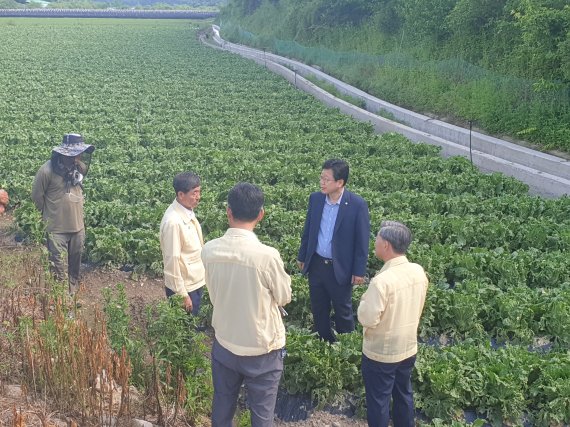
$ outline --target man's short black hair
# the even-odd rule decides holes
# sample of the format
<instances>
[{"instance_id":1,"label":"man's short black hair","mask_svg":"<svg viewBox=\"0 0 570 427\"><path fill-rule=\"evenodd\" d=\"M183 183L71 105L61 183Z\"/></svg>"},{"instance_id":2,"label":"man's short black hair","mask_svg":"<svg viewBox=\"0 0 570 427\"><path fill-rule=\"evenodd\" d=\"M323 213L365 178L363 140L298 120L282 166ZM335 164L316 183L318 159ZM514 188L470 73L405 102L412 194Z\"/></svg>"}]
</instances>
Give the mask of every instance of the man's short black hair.
<instances>
[{"instance_id":1,"label":"man's short black hair","mask_svg":"<svg viewBox=\"0 0 570 427\"><path fill-rule=\"evenodd\" d=\"M349 174L349 166L347 162L343 160L339 159L329 159L324 162L322 169L328 169L332 170L333 178L337 181L341 179L344 181L344 185L346 185L348 180Z\"/></svg>"},{"instance_id":2,"label":"man's short black hair","mask_svg":"<svg viewBox=\"0 0 570 427\"><path fill-rule=\"evenodd\" d=\"M263 191L257 186L253 184L245 182L240 182L231 189L228 194L228 206L232 213L233 218L241 221L245 221L249 222L255 220L258 216L263 207L264 201Z\"/></svg>"},{"instance_id":3,"label":"man's short black hair","mask_svg":"<svg viewBox=\"0 0 570 427\"><path fill-rule=\"evenodd\" d=\"M193 172L184 172L178 174L174 177L173 184L174 189L176 194L181 191L181 192L186 193L201 185L199 176Z\"/></svg>"}]
</instances>

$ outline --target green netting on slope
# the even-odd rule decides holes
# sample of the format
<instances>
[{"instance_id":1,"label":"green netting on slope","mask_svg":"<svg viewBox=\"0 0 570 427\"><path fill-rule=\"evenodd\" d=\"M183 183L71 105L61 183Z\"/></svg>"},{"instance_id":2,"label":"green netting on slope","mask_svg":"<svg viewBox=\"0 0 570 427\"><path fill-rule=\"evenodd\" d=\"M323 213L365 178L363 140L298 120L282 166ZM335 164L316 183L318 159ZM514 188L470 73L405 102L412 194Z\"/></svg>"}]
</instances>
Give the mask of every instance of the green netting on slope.
<instances>
[{"instance_id":1,"label":"green netting on slope","mask_svg":"<svg viewBox=\"0 0 570 427\"><path fill-rule=\"evenodd\" d=\"M525 102L531 97L543 97L546 92L550 103L559 103L567 108L570 107L570 88L555 82L534 82L529 80L508 76L501 75L472 64L462 59L458 58L434 61L420 61L407 54L400 52L392 52L381 55L373 55L356 52L338 52L327 48L306 46L295 41L261 37L239 27L229 26L226 30L233 35L237 35L239 40L245 43L267 49L281 56L299 59L308 64L313 64L331 70L348 66L368 66L372 65L392 67L411 70L429 71L434 72L453 80L464 81L485 79L493 81L497 86L511 90L516 90L524 94Z\"/></svg>"},{"instance_id":2,"label":"green netting on slope","mask_svg":"<svg viewBox=\"0 0 570 427\"><path fill-rule=\"evenodd\" d=\"M541 143L547 148L560 148L570 152L570 86L551 81L534 81L500 74L472 64L460 58L427 61L419 60L404 52L391 52L380 55L373 55L357 52L342 52L320 47L305 46L295 41L259 36L236 25L225 25L222 29L225 36L234 41L265 49L282 56L297 59L307 64L318 66L324 71L387 101L437 113L450 114L460 119L471 120L492 133L503 133Z\"/></svg>"}]
</instances>

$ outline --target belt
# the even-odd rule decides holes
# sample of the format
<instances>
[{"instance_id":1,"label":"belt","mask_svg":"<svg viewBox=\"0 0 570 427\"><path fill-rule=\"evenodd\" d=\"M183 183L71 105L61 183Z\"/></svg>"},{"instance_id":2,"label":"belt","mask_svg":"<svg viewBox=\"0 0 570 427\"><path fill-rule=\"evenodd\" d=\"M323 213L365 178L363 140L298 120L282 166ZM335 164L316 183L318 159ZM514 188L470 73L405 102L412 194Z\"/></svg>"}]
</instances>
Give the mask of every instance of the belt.
<instances>
[{"instance_id":1,"label":"belt","mask_svg":"<svg viewBox=\"0 0 570 427\"><path fill-rule=\"evenodd\" d=\"M315 255L314 253L315 258L321 262L326 265L332 265L333 263L333 259L329 258L325 258L321 256L317 253L315 251Z\"/></svg>"}]
</instances>

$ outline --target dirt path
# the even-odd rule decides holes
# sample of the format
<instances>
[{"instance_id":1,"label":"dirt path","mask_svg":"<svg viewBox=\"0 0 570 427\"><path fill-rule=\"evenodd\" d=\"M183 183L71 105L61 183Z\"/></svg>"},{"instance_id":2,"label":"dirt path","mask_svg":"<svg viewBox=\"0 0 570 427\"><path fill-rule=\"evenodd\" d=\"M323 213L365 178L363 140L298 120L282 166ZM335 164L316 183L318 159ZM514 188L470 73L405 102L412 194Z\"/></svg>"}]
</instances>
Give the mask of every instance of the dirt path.
<instances>
[{"instance_id":1,"label":"dirt path","mask_svg":"<svg viewBox=\"0 0 570 427\"><path fill-rule=\"evenodd\" d=\"M307 420L295 422L289 422L277 421L275 424L276 427L366 427L367 423L365 420L348 418L343 416L335 415L321 411L315 411Z\"/></svg>"}]
</instances>

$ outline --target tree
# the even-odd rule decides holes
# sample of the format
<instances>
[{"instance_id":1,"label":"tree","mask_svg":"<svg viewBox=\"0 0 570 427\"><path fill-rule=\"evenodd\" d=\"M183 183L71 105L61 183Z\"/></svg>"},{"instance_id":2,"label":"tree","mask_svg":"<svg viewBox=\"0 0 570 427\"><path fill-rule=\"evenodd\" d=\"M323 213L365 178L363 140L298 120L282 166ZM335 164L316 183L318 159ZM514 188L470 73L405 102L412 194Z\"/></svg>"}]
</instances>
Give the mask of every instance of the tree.
<instances>
[{"instance_id":1,"label":"tree","mask_svg":"<svg viewBox=\"0 0 570 427\"><path fill-rule=\"evenodd\" d=\"M403 22L401 17L398 12L397 8L398 0L381 0L374 2L372 21L375 27L382 33L389 36L396 35L400 30Z\"/></svg>"},{"instance_id":2,"label":"tree","mask_svg":"<svg viewBox=\"0 0 570 427\"><path fill-rule=\"evenodd\" d=\"M430 41L439 43L447 39L449 35L448 31L444 24L446 18L457 2L457 0L400 0L398 7L398 11L404 22L403 27L407 39L414 42L419 41Z\"/></svg>"},{"instance_id":3,"label":"tree","mask_svg":"<svg viewBox=\"0 0 570 427\"><path fill-rule=\"evenodd\" d=\"M234 0L231 2L235 5L241 16L247 16L253 14L257 8L262 4L262 0Z\"/></svg>"},{"instance_id":4,"label":"tree","mask_svg":"<svg viewBox=\"0 0 570 427\"><path fill-rule=\"evenodd\" d=\"M352 26L360 25L364 20L372 15L372 2L368 0L322 0L320 6L316 8L314 20L315 24L331 27L347 25Z\"/></svg>"},{"instance_id":5,"label":"tree","mask_svg":"<svg viewBox=\"0 0 570 427\"><path fill-rule=\"evenodd\" d=\"M519 7L512 11L517 26L521 31L521 39L517 50L520 67L525 67L527 77L550 79L563 79L567 72L562 69L562 65L570 28L570 6L556 0L520 0Z\"/></svg>"},{"instance_id":6,"label":"tree","mask_svg":"<svg viewBox=\"0 0 570 427\"><path fill-rule=\"evenodd\" d=\"M445 18L445 25L451 36L450 44L452 48L460 53L466 59L472 61L479 61L483 55L483 53L492 43L492 39L496 33L496 24L504 15L504 11L507 0L459 0L454 7Z\"/></svg>"},{"instance_id":7,"label":"tree","mask_svg":"<svg viewBox=\"0 0 570 427\"><path fill-rule=\"evenodd\" d=\"M566 39L559 44L561 63L561 69L563 73L563 78L566 83L570 85L570 31L566 34Z\"/></svg>"}]
</instances>

